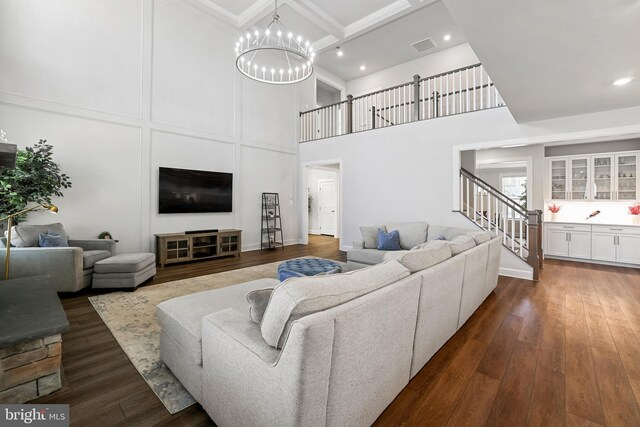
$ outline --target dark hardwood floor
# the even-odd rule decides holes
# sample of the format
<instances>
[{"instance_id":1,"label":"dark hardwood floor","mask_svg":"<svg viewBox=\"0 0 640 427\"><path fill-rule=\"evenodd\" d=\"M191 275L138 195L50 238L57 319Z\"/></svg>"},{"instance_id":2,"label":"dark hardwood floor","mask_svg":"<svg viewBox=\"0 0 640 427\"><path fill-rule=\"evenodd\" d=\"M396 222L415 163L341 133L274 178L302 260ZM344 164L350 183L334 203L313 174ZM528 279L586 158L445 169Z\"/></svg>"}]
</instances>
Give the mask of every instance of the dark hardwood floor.
<instances>
[{"instance_id":1,"label":"dark hardwood floor","mask_svg":"<svg viewBox=\"0 0 640 427\"><path fill-rule=\"evenodd\" d=\"M497 288L462 328L429 362L376 421L377 426L485 426L640 426L640 270L548 260L538 283L501 276ZM67 403L71 405L71 420L73 425L212 425L211 421L199 405L195 405L173 416L168 413L126 357L87 299L91 291L62 298L72 329L63 336L63 365L65 376L62 390L41 399L36 403ZM148 285L307 255L344 260L346 255L338 250L337 239L310 236L310 245L289 246L285 250L247 252L240 257L167 267L161 270Z\"/></svg>"}]
</instances>

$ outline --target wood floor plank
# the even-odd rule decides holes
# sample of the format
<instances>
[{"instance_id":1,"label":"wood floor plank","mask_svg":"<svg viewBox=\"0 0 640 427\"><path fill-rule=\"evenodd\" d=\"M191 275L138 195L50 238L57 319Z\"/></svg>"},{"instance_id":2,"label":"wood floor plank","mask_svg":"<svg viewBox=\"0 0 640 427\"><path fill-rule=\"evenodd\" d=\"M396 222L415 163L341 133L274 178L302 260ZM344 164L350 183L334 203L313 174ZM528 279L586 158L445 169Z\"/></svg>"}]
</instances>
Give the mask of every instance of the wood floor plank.
<instances>
[{"instance_id":1,"label":"wood floor plank","mask_svg":"<svg viewBox=\"0 0 640 427\"><path fill-rule=\"evenodd\" d=\"M528 343L517 341L512 354L511 360L502 380L497 396L488 420L487 425L499 427L500 426L513 426L526 425L531 393L536 365L538 348Z\"/></svg>"},{"instance_id":2,"label":"wood floor plank","mask_svg":"<svg viewBox=\"0 0 640 427\"><path fill-rule=\"evenodd\" d=\"M500 381L483 374L476 372L472 377L469 383L460 399L446 425L449 427L476 426L484 426L487 420L496 397L500 385Z\"/></svg>"},{"instance_id":3,"label":"wood floor plank","mask_svg":"<svg viewBox=\"0 0 640 427\"><path fill-rule=\"evenodd\" d=\"M566 427L605 427L601 424L599 424L587 419L585 419L574 414L567 412L566 417Z\"/></svg>"},{"instance_id":4,"label":"wood floor plank","mask_svg":"<svg viewBox=\"0 0 640 427\"><path fill-rule=\"evenodd\" d=\"M523 323L523 318L515 315L507 315L492 341L489 345L482 360L479 365L477 371L495 379L501 380L509 362L513 348L516 342Z\"/></svg>"},{"instance_id":5,"label":"wood floor plank","mask_svg":"<svg viewBox=\"0 0 640 427\"><path fill-rule=\"evenodd\" d=\"M605 352L598 348L593 348L593 357L598 380L599 390L602 402L606 424L608 426L640 426L640 410L627 377L624 367L617 353Z\"/></svg>"},{"instance_id":6,"label":"wood floor plank","mask_svg":"<svg viewBox=\"0 0 640 427\"><path fill-rule=\"evenodd\" d=\"M534 427L552 427L556 426L560 427L565 426L566 421L565 416L565 377L563 373L559 371L554 371L541 366L537 366L532 391L531 403L528 416L527 425Z\"/></svg>"}]
</instances>

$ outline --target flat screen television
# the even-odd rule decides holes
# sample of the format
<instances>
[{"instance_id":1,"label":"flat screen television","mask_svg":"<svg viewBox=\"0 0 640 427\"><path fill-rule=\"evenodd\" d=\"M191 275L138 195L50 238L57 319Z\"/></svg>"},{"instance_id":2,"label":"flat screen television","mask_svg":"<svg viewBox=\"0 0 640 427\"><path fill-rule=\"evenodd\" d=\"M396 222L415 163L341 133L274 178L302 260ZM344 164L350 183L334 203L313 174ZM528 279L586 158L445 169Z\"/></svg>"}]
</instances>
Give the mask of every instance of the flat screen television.
<instances>
[{"instance_id":1,"label":"flat screen television","mask_svg":"<svg viewBox=\"0 0 640 427\"><path fill-rule=\"evenodd\" d=\"M159 214L186 213L232 212L232 193L233 175L228 173L159 167Z\"/></svg>"}]
</instances>

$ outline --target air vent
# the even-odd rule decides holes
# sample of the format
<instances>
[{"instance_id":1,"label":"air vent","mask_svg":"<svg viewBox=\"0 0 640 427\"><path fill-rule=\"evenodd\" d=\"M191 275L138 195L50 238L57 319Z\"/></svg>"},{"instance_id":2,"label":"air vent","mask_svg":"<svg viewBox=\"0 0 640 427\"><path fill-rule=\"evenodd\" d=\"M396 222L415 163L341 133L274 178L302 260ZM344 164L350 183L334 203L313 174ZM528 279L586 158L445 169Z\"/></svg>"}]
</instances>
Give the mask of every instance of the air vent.
<instances>
[{"instance_id":1,"label":"air vent","mask_svg":"<svg viewBox=\"0 0 640 427\"><path fill-rule=\"evenodd\" d=\"M426 38L426 39L413 43L412 45L416 50L418 52L423 52L427 50L432 49L436 47L436 45L432 38Z\"/></svg>"}]
</instances>

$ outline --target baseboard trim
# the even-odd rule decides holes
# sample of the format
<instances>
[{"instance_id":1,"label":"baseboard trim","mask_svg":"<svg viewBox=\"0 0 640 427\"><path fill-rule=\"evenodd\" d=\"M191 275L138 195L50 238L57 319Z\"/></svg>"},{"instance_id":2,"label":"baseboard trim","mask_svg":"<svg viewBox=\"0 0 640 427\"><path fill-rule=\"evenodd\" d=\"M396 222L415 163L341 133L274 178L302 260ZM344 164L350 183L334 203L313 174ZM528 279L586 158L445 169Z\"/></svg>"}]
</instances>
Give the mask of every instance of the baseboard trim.
<instances>
[{"instance_id":1,"label":"baseboard trim","mask_svg":"<svg viewBox=\"0 0 640 427\"><path fill-rule=\"evenodd\" d=\"M322 234L318 231L320 230L310 230L309 229L308 234L318 235Z\"/></svg>"},{"instance_id":2,"label":"baseboard trim","mask_svg":"<svg viewBox=\"0 0 640 427\"><path fill-rule=\"evenodd\" d=\"M244 245L242 247L242 252L247 252L251 251L260 250L261 248L261 244L259 243L254 243L250 244ZM297 239L287 239L289 240L284 240L284 246L294 245L299 244L299 240Z\"/></svg>"},{"instance_id":3,"label":"baseboard trim","mask_svg":"<svg viewBox=\"0 0 640 427\"><path fill-rule=\"evenodd\" d=\"M508 268L500 267L499 271L499 275L510 277L523 279L528 280L533 280L533 271L520 270Z\"/></svg>"}]
</instances>

